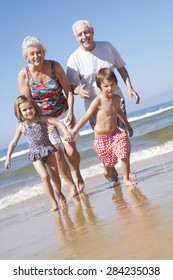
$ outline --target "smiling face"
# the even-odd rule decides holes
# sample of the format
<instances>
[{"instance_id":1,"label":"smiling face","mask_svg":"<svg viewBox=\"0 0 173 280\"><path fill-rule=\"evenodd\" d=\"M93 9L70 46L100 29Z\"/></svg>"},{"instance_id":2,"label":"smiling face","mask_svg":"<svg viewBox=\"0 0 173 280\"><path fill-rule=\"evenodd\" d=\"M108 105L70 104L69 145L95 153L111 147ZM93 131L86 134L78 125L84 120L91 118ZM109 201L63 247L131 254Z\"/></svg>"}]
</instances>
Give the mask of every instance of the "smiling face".
<instances>
[{"instance_id":1,"label":"smiling face","mask_svg":"<svg viewBox=\"0 0 173 280\"><path fill-rule=\"evenodd\" d=\"M83 23L75 27L75 36L80 45L80 46L83 50L90 51L95 48L95 43L93 39L94 35L94 32L92 27L88 27L87 25Z\"/></svg>"},{"instance_id":2,"label":"smiling face","mask_svg":"<svg viewBox=\"0 0 173 280\"><path fill-rule=\"evenodd\" d=\"M27 52L27 60L32 64L36 66L42 64L44 60L45 55L44 51L41 46L37 45L33 45L33 46L28 47Z\"/></svg>"},{"instance_id":3,"label":"smiling face","mask_svg":"<svg viewBox=\"0 0 173 280\"><path fill-rule=\"evenodd\" d=\"M19 106L20 111L24 120L27 121L27 120L29 121L33 121L35 118L36 111L34 107L31 102L28 101L21 103Z\"/></svg>"}]
</instances>

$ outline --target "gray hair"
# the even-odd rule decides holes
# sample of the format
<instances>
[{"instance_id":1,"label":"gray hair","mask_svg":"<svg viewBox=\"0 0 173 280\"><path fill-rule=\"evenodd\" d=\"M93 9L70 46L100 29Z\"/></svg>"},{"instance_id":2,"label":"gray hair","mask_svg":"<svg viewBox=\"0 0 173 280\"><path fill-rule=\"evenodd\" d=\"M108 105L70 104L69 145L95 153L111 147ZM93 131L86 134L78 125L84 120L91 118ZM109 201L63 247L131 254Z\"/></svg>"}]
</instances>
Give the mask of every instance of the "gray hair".
<instances>
[{"instance_id":1,"label":"gray hair","mask_svg":"<svg viewBox=\"0 0 173 280\"><path fill-rule=\"evenodd\" d=\"M89 27L90 28L92 28L92 26L88 20L79 20L75 22L72 26L72 29L75 36L76 34L76 30L77 26L85 24L83 25L85 25Z\"/></svg>"},{"instance_id":2,"label":"gray hair","mask_svg":"<svg viewBox=\"0 0 173 280\"><path fill-rule=\"evenodd\" d=\"M23 41L22 44L22 53L23 57L27 59L27 50L29 47L37 45L38 46L43 50L44 54L46 53L46 49L41 41L41 40L36 37L26 36Z\"/></svg>"}]
</instances>

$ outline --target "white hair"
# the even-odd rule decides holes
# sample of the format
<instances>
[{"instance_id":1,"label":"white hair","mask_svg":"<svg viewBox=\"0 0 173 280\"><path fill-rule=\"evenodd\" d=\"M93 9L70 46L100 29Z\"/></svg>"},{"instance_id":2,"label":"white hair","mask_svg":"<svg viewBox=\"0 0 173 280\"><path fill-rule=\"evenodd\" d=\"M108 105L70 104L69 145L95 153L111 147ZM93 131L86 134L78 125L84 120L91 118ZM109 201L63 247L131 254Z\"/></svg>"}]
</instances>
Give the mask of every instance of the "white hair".
<instances>
[{"instance_id":1,"label":"white hair","mask_svg":"<svg viewBox=\"0 0 173 280\"><path fill-rule=\"evenodd\" d=\"M38 46L43 50L44 54L46 53L46 49L41 41L41 40L36 37L26 36L23 41L22 44L22 52L23 58L24 56L27 60L27 50L29 47L37 45Z\"/></svg>"},{"instance_id":2,"label":"white hair","mask_svg":"<svg viewBox=\"0 0 173 280\"><path fill-rule=\"evenodd\" d=\"M79 20L75 22L72 26L72 29L75 36L76 34L76 30L77 26L85 24L83 25L85 25L89 27L90 28L92 28L92 26L88 20Z\"/></svg>"}]
</instances>

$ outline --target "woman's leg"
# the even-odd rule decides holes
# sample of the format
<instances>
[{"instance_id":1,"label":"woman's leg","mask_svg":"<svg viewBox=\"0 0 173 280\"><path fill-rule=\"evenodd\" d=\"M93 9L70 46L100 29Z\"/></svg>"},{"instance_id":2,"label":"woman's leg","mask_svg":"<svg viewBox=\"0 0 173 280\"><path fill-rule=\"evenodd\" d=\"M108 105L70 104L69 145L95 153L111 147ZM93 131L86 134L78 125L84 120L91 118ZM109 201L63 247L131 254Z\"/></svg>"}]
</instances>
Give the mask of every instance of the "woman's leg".
<instances>
[{"instance_id":1,"label":"woman's leg","mask_svg":"<svg viewBox=\"0 0 173 280\"><path fill-rule=\"evenodd\" d=\"M52 206L50 210L51 211L59 210L58 209L58 205L56 200L54 194L53 188L50 181L50 177L46 169L45 163L43 161L39 160L38 161L34 161L33 164L38 174L39 174L42 181L45 193L50 201L50 202Z\"/></svg>"},{"instance_id":2,"label":"woman's leg","mask_svg":"<svg viewBox=\"0 0 173 280\"><path fill-rule=\"evenodd\" d=\"M78 191L78 192L82 192L84 190L85 186L85 184L82 177L80 170L80 155L78 151L77 152L76 143L74 142L65 142L64 145L65 152L74 170L74 174L76 179L76 184Z\"/></svg>"},{"instance_id":3,"label":"woman's leg","mask_svg":"<svg viewBox=\"0 0 173 280\"><path fill-rule=\"evenodd\" d=\"M56 149L57 147L57 152L55 154L56 159L59 171L60 171L60 173L65 180L66 184L70 187L71 191L70 190L70 195L69 195L71 198L77 195L77 189L74 181L72 176L70 168L65 158L64 153L64 152L59 144L55 144Z\"/></svg>"},{"instance_id":4,"label":"woman's leg","mask_svg":"<svg viewBox=\"0 0 173 280\"><path fill-rule=\"evenodd\" d=\"M46 161L46 165L49 171L50 175L51 182L56 193L60 201L61 206L63 207L67 205L65 196L64 195L62 192L61 187L61 181L59 176L57 164L56 159L54 154L50 156L49 157Z\"/></svg>"}]
</instances>

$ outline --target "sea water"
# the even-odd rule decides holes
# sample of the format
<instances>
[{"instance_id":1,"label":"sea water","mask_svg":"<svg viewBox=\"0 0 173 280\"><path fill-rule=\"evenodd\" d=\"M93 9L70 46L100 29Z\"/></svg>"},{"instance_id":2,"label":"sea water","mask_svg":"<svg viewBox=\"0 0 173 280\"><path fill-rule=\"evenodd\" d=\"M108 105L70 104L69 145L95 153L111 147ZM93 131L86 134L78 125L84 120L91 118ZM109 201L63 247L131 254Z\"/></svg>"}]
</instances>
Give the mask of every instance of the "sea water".
<instances>
[{"instance_id":1,"label":"sea water","mask_svg":"<svg viewBox=\"0 0 173 280\"><path fill-rule=\"evenodd\" d=\"M173 101L160 104L127 114L128 120L133 128L135 133L131 139L131 145L132 149L131 154L131 163L151 158L155 156L165 154L173 151ZM43 193L43 189L40 178L36 172L31 162L27 161L28 143L17 145L11 159L12 167L11 171L4 168L4 164L6 157L7 148L0 151L0 210L15 204L21 203L22 201L30 199ZM86 124L80 132L80 138L77 142L77 147L81 157L81 171L84 179L91 178L96 175L103 173L103 166L93 149L94 134L89 124ZM65 184L65 183L62 179L62 183Z\"/></svg>"}]
</instances>

